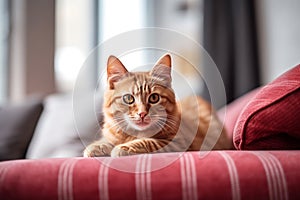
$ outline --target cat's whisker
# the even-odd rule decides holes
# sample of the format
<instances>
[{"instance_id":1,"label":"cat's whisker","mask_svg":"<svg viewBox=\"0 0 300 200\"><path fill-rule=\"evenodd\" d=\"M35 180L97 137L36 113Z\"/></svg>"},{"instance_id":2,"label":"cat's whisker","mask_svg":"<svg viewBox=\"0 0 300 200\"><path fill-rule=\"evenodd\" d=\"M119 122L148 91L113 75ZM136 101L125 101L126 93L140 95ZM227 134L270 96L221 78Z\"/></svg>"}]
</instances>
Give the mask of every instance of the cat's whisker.
<instances>
[{"instance_id":1,"label":"cat's whisker","mask_svg":"<svg viewBox=\"0 0 300 200\"><path fill-rule=\"evenodd\" d=\"M110 128L112 129L116 127L120 128L121 126L122 128L122 124L127 121L123 119L122 120L115 122L112 124L111 124Z\"/></svg>"},{"instance_id":2,"label":"cat's whisker","mask_svg":"<svg viewBox=\"0 0 300 200\"><path fill-rule=\"evenodd\" d=\"M173 131L176 130L176 126L175 125L177 124L175 124L172 126L167 123L164 122L166 121L159 120L158 122L157 120L157 124L161 127L158 128L162 128L160 129L165 130L167 128Z\"/></svg>"}]
</instances>

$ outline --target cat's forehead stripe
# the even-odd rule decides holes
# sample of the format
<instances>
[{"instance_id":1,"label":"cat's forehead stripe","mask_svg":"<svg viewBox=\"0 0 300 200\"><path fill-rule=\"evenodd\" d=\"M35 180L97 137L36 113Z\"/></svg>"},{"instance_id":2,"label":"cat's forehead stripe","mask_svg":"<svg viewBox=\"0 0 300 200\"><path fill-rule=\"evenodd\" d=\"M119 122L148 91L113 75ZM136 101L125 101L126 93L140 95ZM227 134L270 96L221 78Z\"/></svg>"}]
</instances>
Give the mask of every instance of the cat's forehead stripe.
<instances>
[{"instance_id":1,"label":"cat's forehead stripe","mask_svg":"<svg viewBox=\"0 0 300 200\"><path fill-rule=\"evenodd\" d=\"M143 74L136 74L133 80L134 80L134 82L131 87L130 90L134 95L139 95L144 96L150 93L151 92L151 88L149 84L149 80L147 80L147 76Z\"/></svg>"}]
</instances>

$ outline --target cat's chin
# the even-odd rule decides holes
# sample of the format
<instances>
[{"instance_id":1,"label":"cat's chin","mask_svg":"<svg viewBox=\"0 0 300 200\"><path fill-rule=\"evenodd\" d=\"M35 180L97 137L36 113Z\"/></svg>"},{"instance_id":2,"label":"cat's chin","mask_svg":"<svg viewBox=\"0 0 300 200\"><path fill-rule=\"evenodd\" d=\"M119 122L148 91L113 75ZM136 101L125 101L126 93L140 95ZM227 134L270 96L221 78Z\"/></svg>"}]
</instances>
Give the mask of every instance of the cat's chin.
<instances>
[{"instance_id":1,"label":"cat's chin","mask_svg":"<svg viewBox=\"0 0 300 200\"><path fill-rule=\"evenodd\" d=\"M153 122L149 119L141 120L133 120L128 118L130 117L125 116L125 119L132 129L133 128L135 130L141 131L145 131L145 130L150 128L152 123Z\"/></svg>"},{"instance_id":2,"label":"cat's chin","mask_svg":"<svg viewBox=\"0 0 300 200\"><path fill-rule=\"evenodd\" d=\"M149 128L150 128L151 124L152 123L144 122L136 122L132 123L132 124L134 128L135 129L140 131L145 130Z\"/></svg>"}]
</instances>

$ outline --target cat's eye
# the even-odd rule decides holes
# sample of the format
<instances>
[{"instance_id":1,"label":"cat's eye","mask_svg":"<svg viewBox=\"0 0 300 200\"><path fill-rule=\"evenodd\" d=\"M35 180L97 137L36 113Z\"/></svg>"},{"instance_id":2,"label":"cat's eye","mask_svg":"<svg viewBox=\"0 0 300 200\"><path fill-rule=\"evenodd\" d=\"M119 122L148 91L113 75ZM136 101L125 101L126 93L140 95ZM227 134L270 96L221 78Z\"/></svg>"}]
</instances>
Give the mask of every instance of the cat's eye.
<instances>
[{"instance_id":1,"label":"cat's eye","mask_svg":"<svg viewBox=\"0 0 300 200\"><path fill-rule=\"evenodd\" d=\"M150 95L148 99L148 102L152 104L153 104L157 103L160 99L160 95L156 93L154 93Z\"/></svg>"},{"instance_id":2,"label":"cat's eye","mask_svg":"<svg viewBox=\"0 0 300 200\"><path fill-rule=\"evenodd\" d=\"M127 104L133 104L135 100L133 96L134 95L129 94L125 94L123 97L123 102Z\"/></svg>"}]
</instances>

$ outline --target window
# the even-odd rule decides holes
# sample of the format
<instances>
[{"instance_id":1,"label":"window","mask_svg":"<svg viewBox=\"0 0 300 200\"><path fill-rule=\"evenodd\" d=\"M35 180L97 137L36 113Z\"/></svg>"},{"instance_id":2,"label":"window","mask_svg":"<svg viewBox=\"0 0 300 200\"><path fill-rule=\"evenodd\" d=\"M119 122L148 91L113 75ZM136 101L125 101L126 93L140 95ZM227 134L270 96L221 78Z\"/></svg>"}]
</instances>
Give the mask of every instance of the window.
<instances>
[{"instance_id":1,"label":"window","mask_svg":"<svg viewBox=\"0 0 300 200\"><path fill-rule=\"evenodd\" d=\"M183 0L165 0L157 1L135 0L128 2L129 1L115 0L103 0L99 10L99 33L103 42L104 42L113 37L131 30L149 27L165 28L176 31L200 43L202 36L202 19L203 15L202 10L202 1L196 0L191 0L187 1ZM152 48L154 49L133 49L133 51L127 52L123 52L120 59L129 70L133 68L138 67L152 63L164 53L158 49ZM182 74L194 91L200 91L202 88L202 82L199 78L199 74L187 64L187 62L182 59L178 59L174 62L178 65L174 66L178 72ZM175 41L167 45L172 48L169 50L175 50L183 53L182 57L193 57L193 59L198 61L195 67L200 67L200 54L199 49L194 49L187 43L182 43L179 41ZM149 34L142 37L146 43L155 47L157 44L166 43L160 36L159 37ZM174 90L179 90L178 94L185 96L189 94L181 82L174 80L173 83ZM117 43L115 48L119 48L127 42L124 41L119 47ZM98 66L103 68L104 66Z\"/></svg>"},{"instance_id":2,"label":"window","mask_svg":"<svg viewBox=\"0 0 300 200\"><path fill-rule=\"evenodd\" d=\"M146 21L146 0L131 0L130 2L121 0L102 0L99 8L100 12L99 13L99 29L98 33L100 37L100 42L104 42L113 37L128 31L145 27L147 26ZM145 59L143 55L139 52L133 52L124 56L122 60L126 66L129 66L130 71L130 66L134 66L145 63ZM99 66L100 68L106 66Z\"/></svg>"},{"instance_id":3,"label":"window","mask_svg":"<svg viewBox=\"0 0 300 200\"><path fill-rule=\"evenodd\" d=\"M7 0L4 0L0 1L0 17L1 21L0 26L0 104L6 102L7 98L7 91L8 63L8 52L9 32L9 1Z\"/></svg>"},{"instance_id":4,"label":"window","mask_svg":"<svg viewBox=\"0 0 300 200\"><path fill-rule=\"evenodd\" d=\"M77 75L89 53L95 45L96 25L97 18L96 15L96 1L70 0L60 0L56 2L56 41L55 64L55 69L56 87L59 92L68 92L72 91Z\"/></svg>"},{"instance_id":5,"label":"window","mask_svg":"<svg viewBox=\"0 0 300 200\"><path fill-rule=\"evenodd\" d=\"M184 1L186 0L166 0L158 1L136 0L127 1L119 0L85 1L79 0L59 0L56 6L56 47L55 70L57 87L60 92L71 91L74 86L79 71L94 47L99 43L100 44L120 34L137 29L148 27L168 28L184 34L196 41L200 42L202 30L202 17L201 6L202 1L194 0ZM153 61L153 57L157 57L154 51L133 51L128 53L124 52L121 59L122 61L129 70L136 66L141 66ZM178 65L176 68L187 76L195 90L200 90L201 83L194 74L183 66ZM174 48L180 48L182 52L193 56L199 60L199 52L183 44L174 42ZM106 66L102 64L96 66L98 73L91 72L87 81L90 79L97 81L99 74ZM149 35L145 35L146 41L154 44L162 41ZM184 91L184 89L180 88L181 84L175 81L174 86ZM101 57L101 64L106 59Z\"/></svg>"}]
</instances>

